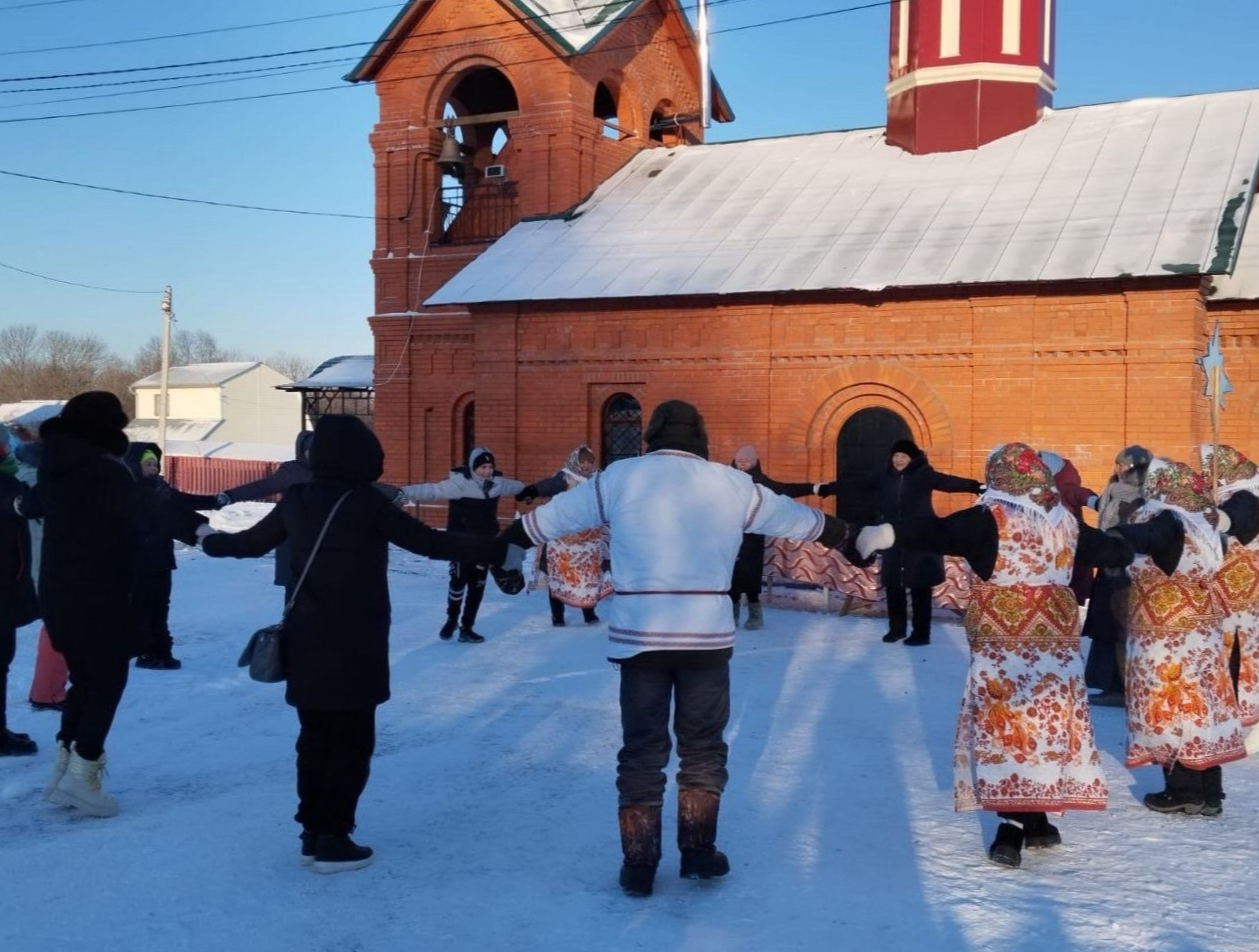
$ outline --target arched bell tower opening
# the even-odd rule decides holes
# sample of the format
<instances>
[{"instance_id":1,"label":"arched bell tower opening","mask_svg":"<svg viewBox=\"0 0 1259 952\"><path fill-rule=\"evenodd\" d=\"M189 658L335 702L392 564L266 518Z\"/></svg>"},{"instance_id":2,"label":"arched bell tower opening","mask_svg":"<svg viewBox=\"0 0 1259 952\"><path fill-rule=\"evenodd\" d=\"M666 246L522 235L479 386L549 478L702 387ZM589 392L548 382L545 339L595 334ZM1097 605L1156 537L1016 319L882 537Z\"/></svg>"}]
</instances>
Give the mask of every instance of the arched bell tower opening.
<instances>
[{"instance_id":1,"label":"arched bell tower opening","mask_svg":"<svg viewBox=\"0 0 1259 952\"><path fill-rule=\"evenodd\" d=\"M518 113L519 104L515 90L510 81L500 70L487 66L477 66L463 72L441 105L442 142L437 164L440 171L439 201L441 214L433 235L438 243L484 242L501 236L516 220L515 188L505 157L510 140L510 119Z\"/></svg>"},{"instance_id":2,"label":"arched bell tower opening","mask_svg":"<svg viewBox=\"0 0 1259 952\"><path fill-rule=\"evenodd\" d=\"M897 440L913 438L907 422L894 411L878 406L857 411L842 424L836 442L836 468L838 487L836 498L836 515L846 520L861 524L870 524L879 520L877 490L870 485L871 478L888 466L890 449Z\"/></svg>"}]
</instances>

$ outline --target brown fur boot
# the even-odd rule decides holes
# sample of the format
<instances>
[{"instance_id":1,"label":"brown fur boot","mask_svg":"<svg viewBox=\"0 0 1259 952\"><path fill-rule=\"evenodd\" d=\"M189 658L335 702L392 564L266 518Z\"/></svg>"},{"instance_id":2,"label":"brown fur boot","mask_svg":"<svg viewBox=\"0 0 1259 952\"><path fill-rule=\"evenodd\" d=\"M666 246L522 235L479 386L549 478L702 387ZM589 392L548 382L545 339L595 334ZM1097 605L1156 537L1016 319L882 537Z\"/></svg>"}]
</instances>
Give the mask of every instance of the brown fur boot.
<instances>
[{"instance_id":1,"label":"brown fur boot","mask_svg":"<svg viewBox=\"0 0 1259 952\"><path fill-rule=\"evenodd\" d=\"M621 887L627 895L639 897L651 896L656 870L661 854L661 807L657 805L632 804L620 807L618 816L623 854L623 860L619 880Z\"/></svg>"},{"instance_id":2,"label":"brown fur boot","mask_svg":"<svg viewBox=\"0 0 1259 952\"><path fill-rule=\"evenodd\" d=\"M709 879L726 875L729 871L729 862L726 856L715 847L720 798L718 794L696 789L680 789L678 795L678 844L681 855L680 876L689 879Z\"/></svg>"}]
</instances>

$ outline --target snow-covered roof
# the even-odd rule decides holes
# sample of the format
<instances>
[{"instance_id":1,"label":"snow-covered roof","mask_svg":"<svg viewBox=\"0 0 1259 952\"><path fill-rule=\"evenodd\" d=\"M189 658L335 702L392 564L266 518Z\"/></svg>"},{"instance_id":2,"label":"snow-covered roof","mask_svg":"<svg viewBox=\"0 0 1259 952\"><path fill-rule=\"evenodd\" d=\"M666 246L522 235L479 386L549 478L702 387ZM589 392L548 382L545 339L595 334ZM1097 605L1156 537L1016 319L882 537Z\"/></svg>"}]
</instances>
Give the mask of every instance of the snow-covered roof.
<instances>
[{"instance_id":1,"label":"snow-covered roof","mask_svg":"<svg viewBox=\"0 0 1259 952\"><path fill-rule=\"evenodd\" d=\"M273 462L283 462L293 458L293 444L276 444L214 441L210 440L196 441L172 439L168 437L165 452L167 456L210 457L238 460L247 460Z\"/></svg>"},{"instance_id":2,"label":"snow-covered roof","mask_svg":"<svg viewBox=\"0 0 1259 952\"><path fill-rule=\"evenodd\" d=\"M565 217L519 223L425 302L435 304L907 287L1229 272L1234 266L1259 160L1259 89L1164 99L1148 99L1051 111L1037 125L968 152L914 156L885 143L882 128L644 151Z\"/></svg>"},{"instance_id":3,"label":"snow-covered roof","mask_svg":"<svg viewBox=\"0 0 1259 952\"><path fill-rule=\"evenodd\" d=\"M222 425L223 420L167 420L166 439L168 444L172 441L199 441L208 439L215 429ZM124 429L131 442L158 442L160 426L159 421L146 419L135 419Z\"/></svg>"},{"instance_id":4,"label":"snow-covered roof","mask_svg":"<svg viewBox=\"0 0 1259 952\"><path fill-rule=\"evenodd\" d=\"M48 419L58 415L65 402L58 400L26 400L10 403L0 404L0 421L8 425L16 425L35 428Z\"/></svg>"},{"instance_id":5,"label":"snow-covered roof","mask_svg":"<svg viewBox=\"0 0 1259 952\"><path fill-rule=\"evenodd\" d=\"M336 356L321 364L306 378L276 388L288 391L323 389L372 390L374 385L373 373L374 359L371 355Z\"/></svg>"},{"instance_id":6,"label":"snow-covered roof","mask_svg":"<svg viewBox=\"0 0 1259 952\"><path fill-rule=\"evenodd\" d=\"M263 364L256 361L245 361L241 362L219 362L192 364L176 367L170 367L168 371L168 388L185 387L203 387L220 385ZM132 385L132 389L147 389L161 386L161 375L160 371L138 380Z\"/></svg>"},{"instance_id":7,"label":"snow-covered roof","mask_svg":"<svg viewBox=\"0 0 1259 952\"><path fill-rule=\"evenodd\" d=\"M1231 275L1221 275L1214 278L1212 300L1259 300L1259 220L1251 223L1242 240L1235 267Z\"/></svg>"}]
</instances>

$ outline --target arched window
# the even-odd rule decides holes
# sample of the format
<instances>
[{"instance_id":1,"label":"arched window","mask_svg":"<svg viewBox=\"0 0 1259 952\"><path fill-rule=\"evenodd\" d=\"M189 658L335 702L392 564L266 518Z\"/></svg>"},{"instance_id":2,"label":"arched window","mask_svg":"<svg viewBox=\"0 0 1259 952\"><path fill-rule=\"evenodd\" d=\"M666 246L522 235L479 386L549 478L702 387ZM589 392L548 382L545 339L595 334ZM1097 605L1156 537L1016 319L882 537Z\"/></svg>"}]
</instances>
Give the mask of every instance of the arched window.
<instances>
[{"instance_id":1,"label":"arched window","mask_svg":"<svg viewBox=\"0 0 1259 952\"><path fill-rule=\"evenodd\" d=\"M602 457L601 464L605 467L615 461L639 456L641 452L642 436L642 409L638 401L629 394L620 393L614 395L605 402L602 413Z\"/></svg>"},{"instance_id":2,"label":"arched window","mask_svg":"<svg viewBox=\"0 0 1259 952\"><path fill-rule=\"evenodd\" d=\"M913 438L909 426L897 413L883 408L868 408L857 412L843 423L837 438L836 451L836 477L838 484L836 499L836 515L849 521L865 524L879 521L877 490L869 485L870 477L885 470L889 463L891 445L899 440Z\"/></svg>"},{"instance_id":3,"label":"arched window","mask_svg":"<svg viewBox=\"0 0 1259 952\"><path fill-rule=\"evenodd\" d=\"M475 438L475 401L470 401L463 407L461 425L462 447L462 455L457 465L467 465L472 451L476 445Z\"/></svg>"}]
</instances>

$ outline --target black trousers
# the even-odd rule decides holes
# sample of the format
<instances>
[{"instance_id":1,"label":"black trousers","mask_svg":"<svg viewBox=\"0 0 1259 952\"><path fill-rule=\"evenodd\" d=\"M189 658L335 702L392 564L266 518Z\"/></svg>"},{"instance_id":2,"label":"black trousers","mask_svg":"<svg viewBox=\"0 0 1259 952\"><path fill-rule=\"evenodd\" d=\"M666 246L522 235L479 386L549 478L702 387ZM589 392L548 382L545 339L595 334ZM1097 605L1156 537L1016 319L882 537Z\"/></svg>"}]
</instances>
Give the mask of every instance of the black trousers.
<instances>
[{"instance_id":1,"label":"black trousers","mask_svg":"<svg viewBox=\"0 0 1259 952\"><path fill-rule=\"evenodd\" d=\"M721 795L727 782L728 747L722 735L729 719L729 665L727 657L713 663L674 662L669 659L670 652L656 652L620 661L620 699L623 745L618 755L617 785L620 805L662 805L666 784L665 770L672 750L669 726L671 705L678 752L677 786L681 789L698 789Z\"/></svg>"},{"instance_id":2,"label":"black trousers","mask_svg":"<svg viewBox=\"0 0 1259 952\"><path fill-rule=\"evenodd\" d=\"M7 729L6 699L7 695L7 679L9 668L16 654L16 629L10 626L0 626L0 737Z\"/></svg>"},{"instance_id":3,"label":"black trousers","mask_svg":"<svg viewBox=\"0 0 1259 952\"><path fill-rule=\"evenodd\" d=\"M298 808L294 819L307 831L322 835L347 835L355 829L357 805L370 775L370 762L375 746L376 707L363 709L331 711L298 708L297 712L301 729L296 743Z\"/></svg>"},{"instance_id":4,"label":"black trousers","mask_svg":"<svg viewBox=\"0 0 1259 952\"><path fill-rule=\"evenodd\" d=\"M461 603L463 608L460 629L471 629L475 623L479 608L483 599L488 569L484 564L451 562L449 569L450 582L448 592L448 617L453 620L459 616Z\"/></svg>"},{"instance_id":5,"label":"black trousers","mask_svg":"<svg viewBox=\"0 0 1259 952\"><path fill-rule=\"evenodd\" d=\"M916 587L908 590L909 600L912 604L912 635L926 637L930 634L932 611L932 587ZM890 632L901 636L905 635L908 625L907 589L903 587L890 586L885 589Z\"/></svg>"},{"instance_id":6,"label":"black trousers","mask_svg":"<svg viewBox=\"0 0 1259 952\"><path fill-rule=\"evenodd\" d=\"M172 570L165 569L160 571L146 572L140 576L133 595L134 614L139 631L140 654L164 658L172 657L173 640L169 630L169 615L172 587Z\"/></svg>"},{"instance_id":7,"label":"black trousers","mask_svg":"<svg viewBox=\"0 0 1259 952\"><path fill-rule=\"evenodd\" d=\"M130 657L122 652L112 655L91 654L83 655L73 652L65 654L70 685L66 694L57 741L63 745L73 744L80 757L94 762L104 753L105 743L127 683L130 664Z\"/></svg>"}]
</instances>

